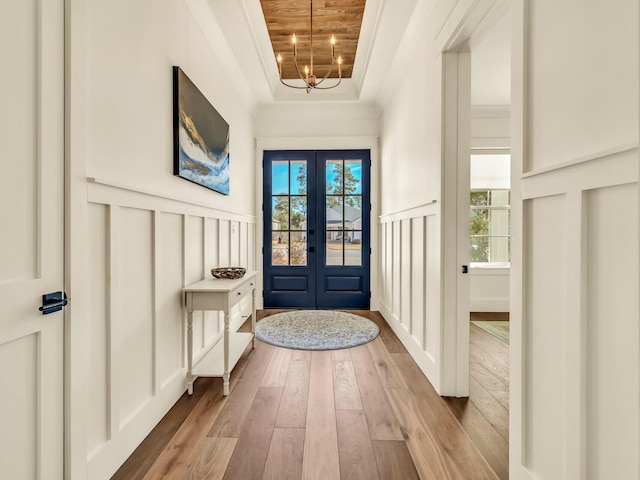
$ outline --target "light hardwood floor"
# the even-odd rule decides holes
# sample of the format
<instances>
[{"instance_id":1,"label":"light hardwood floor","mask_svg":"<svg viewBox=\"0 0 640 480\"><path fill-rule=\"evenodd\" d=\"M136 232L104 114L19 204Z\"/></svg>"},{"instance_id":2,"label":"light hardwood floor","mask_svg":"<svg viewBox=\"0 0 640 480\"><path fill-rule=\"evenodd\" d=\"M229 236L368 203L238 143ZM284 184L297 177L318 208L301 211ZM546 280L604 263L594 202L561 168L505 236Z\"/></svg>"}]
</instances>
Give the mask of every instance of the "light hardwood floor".
<instances>
[{"instance_id":1,"label":"light hardwood floor","mask_svg":"<svg viewBox=\"0 0 640 480\"><path fill-rule=\"evenodd\" d=\"M509 401L509 345L475 325L470 324L470 398L443 398L454 414L497 474L503 480L508 479ZM509 313L471 313L471 320L509 320Z\"/></svg>"},{"instance_id":2,"label":"light hardwood floor","mask_svg":"<svg viewBox=\"0 0 640 480\"><path fill-rule=\"evenodd\" d=\"M501 447L477 447L470 438L486 425L476 422L465 431L454 414L460 416L463 426L471 416L468 412L473 403L448 405L434 390L400 342L377 312L353 312L368 317L381 327L381 335L369 344L349 349L327 352L288 350L258 342L255 350L247 350L233 371L230 396L222 397L221 379L199 378L192 397L184 395L118 471L112 479L212 479L335 480L488 479L505 478L495 472L480 451L498 454ZM275 312L258 312L258 319ZM499 441L481 437L481 443Z\"/></svg>"}]
</instances>

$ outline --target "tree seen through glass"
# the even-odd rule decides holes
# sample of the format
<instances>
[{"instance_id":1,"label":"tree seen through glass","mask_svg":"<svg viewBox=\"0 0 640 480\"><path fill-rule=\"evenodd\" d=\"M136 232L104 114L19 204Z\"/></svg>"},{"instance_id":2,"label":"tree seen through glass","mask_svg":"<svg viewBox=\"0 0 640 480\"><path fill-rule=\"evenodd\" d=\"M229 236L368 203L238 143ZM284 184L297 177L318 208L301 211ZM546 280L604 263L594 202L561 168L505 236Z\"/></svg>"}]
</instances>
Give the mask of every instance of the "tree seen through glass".
<instances>
[{"instance_id":1,"label":"tree seen through glass","mask_svg":"<svg viewBox=\"0 0 640 480\"><path fill-rule=\"evenodd\" d=\"M307 215L307 166L305 161L282 161L273 163L272 172L273 197L272 212L272 265L306 265L306 247L307 241L306 237Z\"/></svg>"}]
</instances>

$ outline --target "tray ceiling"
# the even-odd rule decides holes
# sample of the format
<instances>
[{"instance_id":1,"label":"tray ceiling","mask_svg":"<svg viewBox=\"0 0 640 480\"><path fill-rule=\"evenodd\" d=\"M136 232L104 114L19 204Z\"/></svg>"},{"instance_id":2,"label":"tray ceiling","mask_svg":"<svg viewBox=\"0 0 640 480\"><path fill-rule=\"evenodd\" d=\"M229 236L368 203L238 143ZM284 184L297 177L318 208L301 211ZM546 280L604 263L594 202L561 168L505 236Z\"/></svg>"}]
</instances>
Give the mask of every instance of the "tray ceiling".
<instances>
[{"instance_id":1,"label":"tray ceiling","mask_svg":"<svg viewBox=\"0 0 640 480\"><path fill-rule=\"evenodd\" d=\"M336 40L335 55L341 54L343 60L342 67L342 78L351 78L360 32L365 4L365 0L313 0L314 73L318 76L324 76L331 64L330 47L330 39L333 34ZM279 52L283 57L283 78L288 79L298 78L293 62L293 47L291 41L292 34L296 33L298 49L298 61L302 70L309 63L310 41L309 37L310 19L310 0L260 0L275 58ZM331 77L337 77L337 65Z\"/></svg>"}]
</instances>

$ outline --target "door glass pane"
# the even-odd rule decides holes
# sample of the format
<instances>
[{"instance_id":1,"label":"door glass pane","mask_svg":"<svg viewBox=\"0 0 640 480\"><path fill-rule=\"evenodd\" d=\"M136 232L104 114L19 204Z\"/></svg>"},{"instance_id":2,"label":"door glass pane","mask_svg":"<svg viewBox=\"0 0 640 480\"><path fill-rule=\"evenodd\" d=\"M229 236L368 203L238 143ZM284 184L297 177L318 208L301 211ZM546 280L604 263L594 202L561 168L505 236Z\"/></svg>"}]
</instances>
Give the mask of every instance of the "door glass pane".
<instances>
[{"instance_id":1,"label":"door glass pane","mask_svg":"<svg viewBox=\"0 0 640 480\"><path fill-rule=\"evenodd\" d=\"M326 243L326 265L344 265L343 261L344 247L342 236L342 232L328 232L327 236L329 237Z\"/></svg>"},{"instance_id":2,"label":"door glass pane","mask_svg":"<svg viewBox=\"0 0 640 480\"><path fill-rule=\"evenodd\" d=\"M290 232L291 239L289 252L290 264L293 265L307 265L307 245L306 232Z\"/></svg>"},{"instance_id":3,"label":"door glass pane","mask_svg":"<svg viewBox=\"0 0 640 480\"><path fill-rule=\"evenodd\" d=\"M350 231L345 231L345 242L344 246L345 252L345 265L358 266L362 266L362 231L358 230L354 230Z\"/></svg>"},{"instance_id":4,"label":"door glass pane","mask_svg":"<svg viewBox=\"0 0 640 480\"><path fill-rule=\"evenodd\" d=\"M344 181L344 165L342 160L328 160L326 163L326 180L325 184L326 188L326 193L331 194L340 194L344 193L343 183Z\"/></svg>"},{"instance_id":5,"label":"door glass pane","mask_svg":"<svg viewBox=\"0 0 640 480\"><path fill-rule=\"evenodd\" d=\"M272 166L272 195L285 195L289 193L288 185L289 185L289 161L273 161Z\"/></svg>"},{"instance_id":6,"label":"door glass pane","mask_svg":"<svg viewBox=\"0 0 640 480\"><path fill-rule=\"evenodd\" d=\"M327 196L326 201L326 230L341 230L344 228L343 205L343 197L339 196Z\"/></svg>"},{"instance_id":7,"label":"door glass pane","mask_svg":"<svg viewBox=\"0 0 640 480\"><path fill-rule=\"evenodd\" d=\"M274 196L272 199L272 230L289 230L289 196Z\"/></svg>"},{"instance_id":8,"label":"door glass pane","mask_svg":"<svg viewBox=\"0 0 640 480\"><path fill-rule=\"evenodd\" d=\"M345 229L362 229L362 219L361 196L344 196L344 219Z\"/></svg>"},{"instance_id":9,"label":"door glass pane","mask_svg":"<svg viewBox=\"0 0 640 480\"><path fill-rule=\"evenodd\" d=\"M345 160L344 165L344 186L345 194L362 194L362 164L361 160Z\"/></svg>"},{"instance_id":10,"label":"door glass pane","mask_svg":"<svg viewBox=\"0 0 640 480\"><path fill-rule=\"evenodd\" d=\"M272 234L272 265L288 265L289 261L288 234L288 232L280 232L274 231Z\"/></svg>"},{"instance_id":11,"label":"door glass pane","mask_svg":"<svg viewBox=\"0 0 640 480\"><path fill-rule=\"evenodd\" d=\"M291 206L291 230L305 230L306 232L307 226L307 196L290 196Z\"/></svg>"},{"instance_id":12,"label":"door glass pane","mask_svg":"<svg viewBox=\"0 0 640 480\"><path fill-rule=\"evenodd\" d=\"M290 194L292 195L307 194L307 165L306 161L291 161L290 168Z\"/></svg>"}]
</instances>

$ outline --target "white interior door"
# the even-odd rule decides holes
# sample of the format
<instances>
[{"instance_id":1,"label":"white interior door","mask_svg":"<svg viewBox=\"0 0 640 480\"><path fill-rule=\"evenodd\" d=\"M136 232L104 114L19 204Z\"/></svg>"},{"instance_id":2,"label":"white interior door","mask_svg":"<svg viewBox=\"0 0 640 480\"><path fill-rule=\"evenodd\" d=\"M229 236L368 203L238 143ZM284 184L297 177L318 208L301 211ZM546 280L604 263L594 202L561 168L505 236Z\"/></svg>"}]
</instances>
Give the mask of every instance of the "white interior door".
<instances>
[{"instance_id":1,"label":"white interior door","mask_svg":"<svg viewBox=\"0 0 640 480\"><path fill-rule=\"evenodd\" d=\"M64 16L63 1L22 0L0 4L0 58L4 69L0 79L0 156L2 169L0 183L0 479L61 479L63 474L63 311L45 315L38 311L43 294L62 290L63 280L64 50Z\"/></svg>"}]
</instances>

